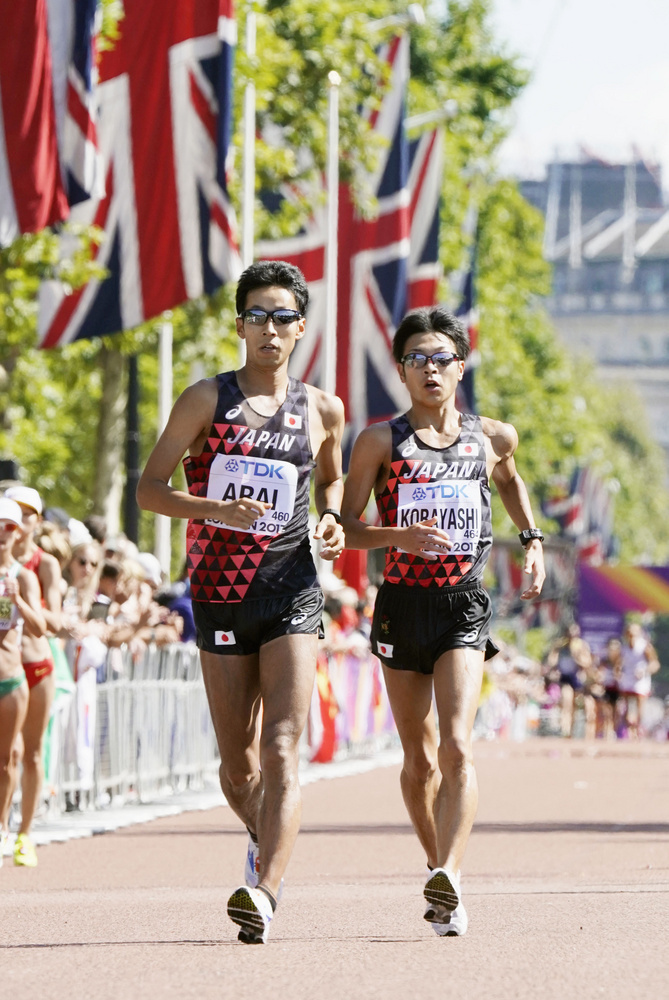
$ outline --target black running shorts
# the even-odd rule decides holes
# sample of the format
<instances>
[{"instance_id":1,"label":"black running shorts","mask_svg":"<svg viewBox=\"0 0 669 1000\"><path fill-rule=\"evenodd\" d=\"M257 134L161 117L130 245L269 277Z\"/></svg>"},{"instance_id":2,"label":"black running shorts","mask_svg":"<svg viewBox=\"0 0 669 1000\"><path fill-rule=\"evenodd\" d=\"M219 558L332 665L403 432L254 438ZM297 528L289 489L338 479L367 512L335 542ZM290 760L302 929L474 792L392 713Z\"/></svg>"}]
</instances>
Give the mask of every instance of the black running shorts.
<instances>
[{"instance_id":1,"label":"black running shorts","mask_svg":"<svg viewBox=\"0 0 669 1000\"><path fill-rule=\"evenodd\" d=\"M371 635L372 649L385 666L395 669L412 671L428 675L433 673L435 663L445 651L461 648L468 648L485 651L485 660L499 652L489 635L492 612L491 601L486 591L477 583L464 584L441 588L410 587L384 582L378 592L375 604Z\"/></svg>"},{"instance_id":2,"label":"black running shorts","mask_svg":"<svg viewBox=\"0 0 669 1000\"><path fill-rule=\"evenodd\" d=\"M236 602L209 602L193 601L193 613L196 630L196 644L202 651L221 655L245 655L257 653L261 646L280 636L292 634L316 634L323 639L322 616L324 601L321 589L312 589L298 594L280 597L261 598Z\"/></svg>"}]
</instances>

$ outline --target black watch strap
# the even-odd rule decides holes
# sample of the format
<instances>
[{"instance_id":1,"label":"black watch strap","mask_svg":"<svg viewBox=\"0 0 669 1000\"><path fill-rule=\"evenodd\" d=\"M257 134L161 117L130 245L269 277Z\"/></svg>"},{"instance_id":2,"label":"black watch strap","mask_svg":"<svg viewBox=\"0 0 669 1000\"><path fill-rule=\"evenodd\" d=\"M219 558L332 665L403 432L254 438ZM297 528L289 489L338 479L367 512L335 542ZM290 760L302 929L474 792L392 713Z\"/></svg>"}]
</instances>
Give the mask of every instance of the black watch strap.
<instances>
[{"instance_id":1,"label":"black watch strap","mask_svg":"<svg viewBox=\"0 0 669 1000\"><path fill-rule=\"evenodd\" d=\"M335 520L337 524L341 524L341 516L339 512L334 509L329 508L324 510L320 516L320 521L326 514L330 514Z\"/></svg>"},{"instance_id":2,"label":"black watch strap","mask_svg":"<svg viewBox=\"0 0 669 1000\"><path fill-rule=\"evenodd\" d=\"M525 548L532 540L537 539L543 542L544 540L544 534L539 528L529 528L520 532L518 536L521 543Z\"/></svg>"}]
</instances>

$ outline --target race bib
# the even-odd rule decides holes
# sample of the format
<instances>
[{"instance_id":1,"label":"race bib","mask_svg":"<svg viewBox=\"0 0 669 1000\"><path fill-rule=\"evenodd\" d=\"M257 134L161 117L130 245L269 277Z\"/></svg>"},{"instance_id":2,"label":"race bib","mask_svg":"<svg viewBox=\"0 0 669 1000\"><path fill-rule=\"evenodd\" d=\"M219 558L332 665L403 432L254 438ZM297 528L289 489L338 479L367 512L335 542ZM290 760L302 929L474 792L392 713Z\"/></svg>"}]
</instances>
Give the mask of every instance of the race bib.
<instances>
[{"instance_id":1,"label":"race bib","mask_svg":"<svg viewBox=\"0 0 669 1000\"><path fill-rule=\"evenodd\" d=\"M408 527L415 523L436 517L437 521L435 526L446 532L454 544L447 554L470 555L476 551L481 533L481 496L479 480L454 480L450 479L426 484L400 483L398 489L397 527ZM428 554L445 555L443 550Z\"/></svg>"},{"instance_id":2,"label":"race bib","mask_svg":"<svg viewBox=\"0 0 669 1000\"><path fill-rule=\"evenodd\" d=\"M206 519L205 524L239 532L266 535L278 535L286 526L293 516L298 476L297 466L287 462L235 456L216 455L211 465L207 493L207 498L229 501L247 498L273 504L271 508L248 529L239 528L214 519Z\"/></svg>"}]
</instances>

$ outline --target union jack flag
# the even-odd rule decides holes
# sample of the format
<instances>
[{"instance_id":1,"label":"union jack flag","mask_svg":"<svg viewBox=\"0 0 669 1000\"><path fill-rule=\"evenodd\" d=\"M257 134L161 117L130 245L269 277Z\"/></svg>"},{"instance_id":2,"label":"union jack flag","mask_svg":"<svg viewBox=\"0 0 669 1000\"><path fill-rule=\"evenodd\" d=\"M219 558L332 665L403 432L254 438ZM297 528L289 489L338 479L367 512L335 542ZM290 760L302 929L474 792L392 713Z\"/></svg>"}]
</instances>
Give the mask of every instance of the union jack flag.
<instances>
[{"instance_id":1,"label":"union jack flag","mask_svg":"<svg viewBox=\"0 0 669 1000\"><path fill-rule=\"evenodd\" d=\"M62 143L62 158L69 204L73 206L92 197L99 198L104 195L104 168L97 140L98 109L97 104L96 27L99 0L68 0L66 7L70 9L73 20L71 28L71 53L66 66L67 78ZM66 25L64 17L61 24Z\"/></svg>"},{"instance_id":2,"label":"union jack flag","mask_svg":"<svg viewBox=\"0 0 669 1000\"><path fill-rule=\"evenodd\" d=\"M365 114L370 127L387 142L368 184L378 200L377 216L366 220L356 209L348 186L340 185L338 231L337 394L342 398L353 435L369 422L386 418L409 406L409 398L397 375L391 349L393 333L407 309L435 303L438 278L438 223L442 165L442 143L439 131L427 133L411 145L404 130L404 112L408 70L408 37L399 35L381 52L390 67L390 80L379 109ZM325 271L326 209L318 206L300 234L292 238L259 242L256 247L257 258L288 260L301 268L309 284L310 303L306 335L298 343L291 359L291 374L307 382L320 382L321 349L325 327Z\"/></svg>"},{"instance_id":3,"label":"union jack flag","mask_svg":"<svg viewBox=\"0 0 669 1000\"><path fill-rule=\"evenodd\" d=\"M0 0L0 246L8 243L19 233L34 232L68 218L68 206L60 169L52 68L52 53L46 0Z\"/></svg>"},{"instance_id":4,"label":"union jack flag","mask_svg":"<svg viewBox=\"0 0 669 1000\"><path fill-rule=\"evenodd\" d=\"M225 181L230 129L232 51L236 33L232 0L126 0L121 39L100 61L98 142L105 173L105 195L88 199L72 209L71 220L100 226L106 234L96 258L110 273L106 280L93 280L73 295L58 281L44 282L40 293L40 346L47 347L128 329L186 300L210 292L239 273L234 217Z\"/></svg>"},{"instance_id":5,"label":"union jack flag","mask_svg":"<svg viewBox=\"0 0 669 1000\"><path fill-rule=\"evenodd\" d=\"M478 314L475 297L475 247L471 253L470 266L464 277L461 300L456 310L456 315L461 319L468 331L470 339L471 351L466 363L463 377L458 388L458 403L460 408L473 413L477 412L475 385L475 372L480 363L480 355L478 345Z\"/></svg>"}]
</instances>

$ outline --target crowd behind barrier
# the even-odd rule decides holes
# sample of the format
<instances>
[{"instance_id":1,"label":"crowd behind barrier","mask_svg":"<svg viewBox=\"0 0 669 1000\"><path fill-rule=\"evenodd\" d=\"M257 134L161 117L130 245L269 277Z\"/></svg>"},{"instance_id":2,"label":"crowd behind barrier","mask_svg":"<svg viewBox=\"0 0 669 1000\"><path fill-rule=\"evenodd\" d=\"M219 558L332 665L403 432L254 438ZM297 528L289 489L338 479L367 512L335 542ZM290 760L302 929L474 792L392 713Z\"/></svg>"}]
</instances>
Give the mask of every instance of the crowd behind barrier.
<instances>
[{"instance_id":1,"label":"crowd behind barrier","mask_svg":"<svg viewBox=\"0 0 669 1000\"><path fill-rule=\"evenodd\" d=\"M128 649L110 650L97 670L87 670L76 682L63 676L55 702L47 749L46 792L50 808L60 812L151 800L155 796L214 783L219 765L217 747L203 686L198 651L193 642L158 647L150 644L139 657ZM309 717L301 748L304 762L325 763L350 755L369 755L398 743L379 660L369 650L367 639L359 628L344 629L331 619L319 658ZM487 668L474 730L476 739L521 739L562 734L559 686L552 684L540 664L506 650ZM646 735L665 740L669 732L669 715L659 699L650 699L645 716ZM585 737L586 712L577 706L575 736Z\"/></svg>"},{"instance_id":2,"label":"crowd behind barrier","mask_svg":"<svg viewBox=\"0 0 669 1000\"><path fill-rule=\"evenodd\" d=\"M154 556L137 550L124 536L110 538L97 518L83 524L57 510L47 511L43 522L29 521L36 542L60 564L63 576L61 628L48 639L55 666L55 693L44 743L44 783L41 806L60 812L131 803L216 781L218 754L200 669L186 574L174 582L166 581ZM518 740L542 735L612 738L647 736L666 740L669 734L669 707L650 697L652 669L645 670L642 695L636 699L637 720L633 729L628 715L634 696L635 677L625 685L625 657L639 671L649 656L640 651L653 648L639 629L636 654L611 648L598 657L585 650L573 627L550 648L543 663L533 660L502 644L502 652L487 664L473 736L478 739L510 738ZM369 640L376 587L354 589L330 573L322 579L326 600L324 619L325 641L321 644L309 717L301 746L304 761L324 764L347 755L370 755L398 742L380 663L372 653ZM36 492L20 488L27 505ZM17 811L21 805L21 788L14 795Z\"/></svg>"}]
</instances>

